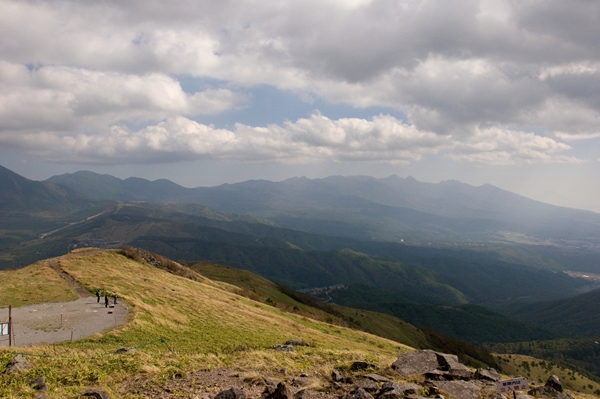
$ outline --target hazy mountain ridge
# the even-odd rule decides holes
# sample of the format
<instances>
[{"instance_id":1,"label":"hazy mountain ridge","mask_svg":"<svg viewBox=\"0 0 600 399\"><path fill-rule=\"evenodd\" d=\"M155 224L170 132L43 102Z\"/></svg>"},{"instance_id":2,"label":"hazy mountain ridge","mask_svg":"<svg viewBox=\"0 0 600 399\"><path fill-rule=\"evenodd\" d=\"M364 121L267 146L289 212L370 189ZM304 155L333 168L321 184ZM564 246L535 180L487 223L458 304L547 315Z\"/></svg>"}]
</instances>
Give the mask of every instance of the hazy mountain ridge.
<instances>
[{"instance_id":1,"label":"hazy mountain ridge","mask_svg":"<svg viewBox=\"0 0 600 399\"><path fill-rule=\"evenodd\" d=\"M171 203L198 203L225 212L239 214L251 214L257 217L270 220L280 225L321 234L350 237L363 240L400 241L423 244L428 241L457 243L466 242L508 242L529 237L533 241L551 241L566 245L577 246L581 244L600 247L600 215L593 212L565 208L546 204L514 194L490 185L476 187L455 181L445 181L438 183L422 183L410 177L404 179L396 176L380 179L363 176L348 177L334 176L322 179L292 178L279 182L256 180L210 187L185 188L166 180L150 181L138 178L118 179L88 171L51 177L48 181L66 185L96 198L108 198L121 201L139 201Z\"/></svg>"}]
</instances>

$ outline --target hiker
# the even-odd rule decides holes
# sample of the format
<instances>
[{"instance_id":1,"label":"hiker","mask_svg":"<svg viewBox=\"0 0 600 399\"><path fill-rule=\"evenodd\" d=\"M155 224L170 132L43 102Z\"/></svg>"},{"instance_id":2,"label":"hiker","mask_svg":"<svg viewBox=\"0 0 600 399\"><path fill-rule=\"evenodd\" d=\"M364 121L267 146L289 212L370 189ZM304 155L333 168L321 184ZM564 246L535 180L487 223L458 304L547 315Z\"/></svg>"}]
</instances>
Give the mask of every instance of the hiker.
<instances>
[{"instance_id":1,"label":"hiker","mask_svg":"<svg viewBox=\"0 0 600 399\"><path fill-rule=\"evenodd\" d=\"M105 296L105 308L108 308L109 303L109 299L107 293Z\"/></svg>"},{"instance_id":2,"label":"hiker","mask_svg":"<svg viewBox=\"0 0 600 399\"><path fill-rule=\"evenodd\" d=\"M114 295L114 305L118 304L117 303L117 297L118 296Z\"/></svg>"},{"instance_id":3,"label":"hiker","mask_svg":"<svg viewBox=\"0 0 600 399\"><path fill-rule=\"evenodd\" d=\"M100 297L101 295L100 290L97 290L96 295L97 299L97 303L101 302L100 301Z\"/></svg>"}]
</instances>

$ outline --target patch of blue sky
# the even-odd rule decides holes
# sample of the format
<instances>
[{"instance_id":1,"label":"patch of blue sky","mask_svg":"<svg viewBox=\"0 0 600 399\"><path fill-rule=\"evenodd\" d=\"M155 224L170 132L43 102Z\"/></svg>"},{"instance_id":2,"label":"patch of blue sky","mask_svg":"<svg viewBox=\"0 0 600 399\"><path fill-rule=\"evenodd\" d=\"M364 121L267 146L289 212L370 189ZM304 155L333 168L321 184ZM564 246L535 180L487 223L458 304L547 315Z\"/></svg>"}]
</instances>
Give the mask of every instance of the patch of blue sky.
<instances>
[{"instance_id":1,"label":"patch of blue sky","mask_svg":"<svg viewBox=\"0 0 600 399\"><path fill-rule=\"evenodd\" d=\"M408 124L406 114L393 108L379 107L357 108L345 103L332 103L318 97L292 91L281 90L269 85L258 85L250 88L239 89L250 98L245 108L226 111L216 115L202 115L192 118L200 123L213 125L218 128L232 129L236 123L257 127L273 124L281 125L287 121L294 122L299 119L308 117L317 112L333 120L344 118L358 118L371 120L374 116L383 115L390 115ZM212 79L200 79L187 76L177 76L183 90L188 93L193 93L211 88L217 88L226 87L232 89L226 82Z\"/></svg>"}]
</instances>

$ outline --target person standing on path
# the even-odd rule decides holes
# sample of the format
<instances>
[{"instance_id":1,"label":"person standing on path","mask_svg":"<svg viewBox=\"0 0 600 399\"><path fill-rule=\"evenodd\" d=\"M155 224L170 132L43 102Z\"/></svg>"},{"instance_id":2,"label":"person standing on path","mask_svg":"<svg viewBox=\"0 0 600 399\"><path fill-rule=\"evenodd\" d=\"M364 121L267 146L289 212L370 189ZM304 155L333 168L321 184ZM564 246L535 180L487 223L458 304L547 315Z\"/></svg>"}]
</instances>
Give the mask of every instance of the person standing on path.
<instances>
[{"instance_id":1,"label":"person standing on path","mask_svg":"<svg viewBox=\"0 0 600 399\"><path fill-rule=\"evenodd\" d=\"M108 308L109 303L109 299L107 294L105 294L105 308Z\"/></svg>"},{"instance_id":2,"label":"person standing on path","mask_svg":"<svg viewBox=\"0 0 600 399\"><path fill-rule=\"evenodd\" d=\"M100 301L100 297L101 295L100 290L97 290L96 295L97 299L97 303L101 302Z\"/></svg>"},{"instance_id":3,"label":"person standing on path","mask_svg":"<svg viewBox=\"0 0 600 399\"><path fill-rule=\"evenodd\" d=\"M114 295L114 305L118 304L117 303L117 295Z\"/></svg>"}]
</instances>

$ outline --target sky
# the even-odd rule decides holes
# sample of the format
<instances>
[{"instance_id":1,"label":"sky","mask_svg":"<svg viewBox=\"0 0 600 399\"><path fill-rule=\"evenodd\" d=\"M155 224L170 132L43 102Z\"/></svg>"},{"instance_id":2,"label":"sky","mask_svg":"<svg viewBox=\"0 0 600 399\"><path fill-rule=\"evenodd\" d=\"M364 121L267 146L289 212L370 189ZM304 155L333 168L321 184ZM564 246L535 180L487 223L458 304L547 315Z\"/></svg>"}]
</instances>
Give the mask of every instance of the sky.
<instances>
[{"instance_id":1,"label":"sky","mask_svg":"<svg viewBox=\"0 0 600 399\"><path fill-rule=\"evenodd\" d=\"M281 180L296 176L320 178L332 175L411 176L429 183L452 179L475 185L490 184L544 202L600 212L600 2L590 0L297 0L169 0L52 0L0 0L0 164L32 180L43 180L57 174L88 170L120 177L166 178L187 187L208 186L254 179Z\"/></svg>"}]
</instances>

